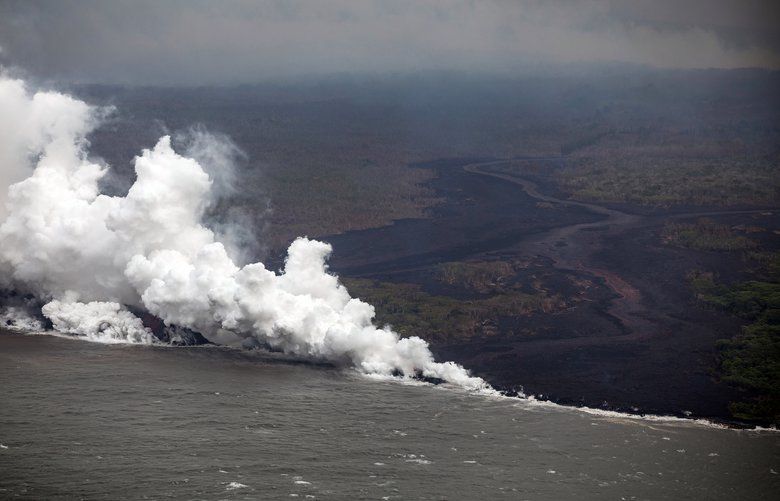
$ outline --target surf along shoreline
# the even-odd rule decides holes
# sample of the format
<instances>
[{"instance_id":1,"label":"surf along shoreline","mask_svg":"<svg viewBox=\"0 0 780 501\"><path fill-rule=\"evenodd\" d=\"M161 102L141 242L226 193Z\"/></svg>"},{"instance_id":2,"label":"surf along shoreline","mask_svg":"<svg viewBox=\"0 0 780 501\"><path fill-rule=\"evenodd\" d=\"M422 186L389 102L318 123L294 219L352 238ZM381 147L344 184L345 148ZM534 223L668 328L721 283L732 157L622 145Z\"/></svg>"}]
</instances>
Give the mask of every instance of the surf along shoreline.
<instances>
[{"instance_id":1,"label":"surf along shoreline","mask_svg":"<svg viewBox=\"0 0 780 501\"><path fill-rule=\"evenodd\" d=\"M426 379L408 379L392 376L377 377L373 375L356 372L357 376L371 380L386 381L396 384L412 384L433 387L443 386L448 391L473 393L477 397L505 399L509 402L516 401L523 406L546 408L560 412L580 412L601 419L614 419L640 422L643 421L674 425L692 425L718 429L763 432L780 432L778 428L743 423L736 421L696 418L688 416L663 415L610 409L601 409L584 406L565 405L511 391L496 390L488 393L481 391L470 391ZM108 344L52 331L27 332L20 329L0 327L0 336L33 338L38 336L51 337L68 341L83 342L104 346L111 349L120 349L124 347L139 348L189 350L199 350L203 349L225 351L232 357L237 356L242 363L254 363L310 366L314 370L344 370L331 363L300 359L295 357L269 352L209 344L185 346L168 345L163 343L151 345L142 345L131 343L116 343Z\"/></svg>"}]
</instances>

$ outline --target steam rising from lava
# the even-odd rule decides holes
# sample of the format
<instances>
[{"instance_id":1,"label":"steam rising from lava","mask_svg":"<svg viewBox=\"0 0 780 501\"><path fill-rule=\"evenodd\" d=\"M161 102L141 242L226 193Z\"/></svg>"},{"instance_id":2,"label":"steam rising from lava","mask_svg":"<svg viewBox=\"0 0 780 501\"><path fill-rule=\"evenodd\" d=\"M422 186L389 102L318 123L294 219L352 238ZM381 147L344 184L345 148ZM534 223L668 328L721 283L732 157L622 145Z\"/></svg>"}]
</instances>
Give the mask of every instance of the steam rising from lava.
<instances>
[{"instance_id":1,"label":"steam rising from lava","mask_svg":"<svg viewBox=\"0 0 780 501\"><path fill-rule=\"evenodd\" d=\"M98 184L108 168L88 158L86 135L97 126L104 111L57 92L28 92L23 81L0 77L0 137L2 172L27 172L30 177L0 189L8 195L4 220L0 213L0 285L29 292L47 302L41 311L56 329L97 341L151 343L154 337L129 310L144 309L171 324L188 327L215 341L232 337L282 350L294 355L352 365L360 371L374 374L436 377L471 389L483 388L487 385L453 362L436 363L425 341L417 337L401 338L389 328L374 327L374 307L350 295L337 277L329 273L326 261L332 249L328 244L300 237L290 245L284 269L279 275L259 263L237 266L213 232L200 222L209 202L213 180L196 160L177 154L166 136L135 159L136 180L124 198L101 195ZM6 183L17 179L3 178Z\"/></svg>"}]
</instances>

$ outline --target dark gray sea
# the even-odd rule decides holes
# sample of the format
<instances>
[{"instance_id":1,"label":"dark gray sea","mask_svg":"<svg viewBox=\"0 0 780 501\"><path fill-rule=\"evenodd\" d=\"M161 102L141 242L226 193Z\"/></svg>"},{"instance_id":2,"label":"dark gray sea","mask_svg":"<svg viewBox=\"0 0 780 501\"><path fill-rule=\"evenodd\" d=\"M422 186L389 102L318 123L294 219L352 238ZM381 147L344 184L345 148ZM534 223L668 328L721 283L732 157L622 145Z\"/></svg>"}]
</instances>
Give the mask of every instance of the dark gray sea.
<instances>
[{"instance_id":1,"label":"dark gray sea","mask_svg":"<svg viewBox=\"0 0 780 501\"><path fill-rule=\"evenodd\" d=\"M339 369L292 362L275 356L211 347L177 348L95 344L50 336L1 333L0 348L0 499L374 499L378 500L609 499L777 499L780 488L780 433L726 429L694 422L641 419L604 415L513 399L474 395L440 387L374 380Z\"/></svg>"}]
</instances>

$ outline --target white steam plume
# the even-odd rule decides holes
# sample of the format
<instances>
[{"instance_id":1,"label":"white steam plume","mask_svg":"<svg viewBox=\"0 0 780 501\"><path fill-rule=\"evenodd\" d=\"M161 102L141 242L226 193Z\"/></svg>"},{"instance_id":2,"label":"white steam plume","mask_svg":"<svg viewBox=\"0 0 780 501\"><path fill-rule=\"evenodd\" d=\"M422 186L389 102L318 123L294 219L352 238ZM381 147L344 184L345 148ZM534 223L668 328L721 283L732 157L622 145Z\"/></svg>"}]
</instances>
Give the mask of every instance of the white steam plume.
<instances>
[{"instance_id":1,"label":"white steam plume","mask_svg":"<svg viewBox=\"0 0 780 501\"><path fill-rule=\"evenodd\" d=\"M32 171L30 160L41 153L44 147L58 137L69 137L80 141L92 127L100 111L92 108L82 102L61 94L53 93L37 93L31 97L27 96L24 86L18 81L6 78L0 74L0 109L3 115L0 120L0 221L4 218L7 204L6 197L9 185L27 178Z\"/></svg>"},{"instance_id":2,"label":"white steam plume","mask_svg":"<svg viewBox=\"0 0 780 501\"><path fill-rule=\"evenodd\" d=\"M131 313L122 309L118 303L108 302L98 302L82 303L74 301L62 301L54 299L42 307L42 312L52 323L54 327L58 331L82 336L89 340L104 343L123 343L152 344L153 336L143 325L142 321Z\"/></svg>"},{"instance_id":3,"label":"white steam plume","mask_svg":"<svg viewBox=\"0 0 780 501\"><path fill-rule=\"evenodd\" d=\"M326 261L332 249L328 244L300 237L290 245L284 270L278 275L260 263L236 266L212 231L201 224L213 181L196 160L175 153L167 136L135 159L136 180L125 198L101 195L97 185L107 168L87 159L85 135L96 125L100 111L72 98L53 92L38 92L31 96L21 80L0 79L0 130L17 132L1 136L3 170L30 168L31 176L9 187L5 219L0 226L0 271L6 286L31 292L47 302L42 311L58 330L105 342L152 342L152 335L124 306L142 308L171 324L189 327L214 340L228 332L295 355L351 365L364 373L418 375L437 378L468 388L483 388L487 385L453 362L436 363L425 341L417 337L401 339L393 330L373 326L374 307L350 296L335 276L328 273Z\"/></svg>"}]
</instances>

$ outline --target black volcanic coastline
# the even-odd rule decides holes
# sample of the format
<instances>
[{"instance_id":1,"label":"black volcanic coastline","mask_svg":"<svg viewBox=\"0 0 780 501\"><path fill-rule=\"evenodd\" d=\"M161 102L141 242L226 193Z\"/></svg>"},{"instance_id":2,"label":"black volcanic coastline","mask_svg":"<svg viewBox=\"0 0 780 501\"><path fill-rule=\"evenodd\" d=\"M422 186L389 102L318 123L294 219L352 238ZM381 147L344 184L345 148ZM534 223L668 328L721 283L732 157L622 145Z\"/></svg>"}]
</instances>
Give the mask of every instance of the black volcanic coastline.
<instances>
[{"instance_id":1,"label":"black volcanic coastline","mask_svg":"<svg viewBox=\"0 0 780 501\"><path fill-rule=\"evenodd\" d=\"M532 313L521 318L503 318L494 332L465 339L457 337L431 340L435 356L459 362L500 389L510 393L519 390L564 404L611 408L631 412L672 414L730 420L728 405L738 392L712 377L713 347L717 339L727 337L739 324L725 314L690 307L690 292L680 278L694 264L689 258L667 261L669 251L661 247L654 236L665 220L663 216L632 214L591 204L573 203L544 194L557 191L549 176L536 177L533 181L491 172L491 162L467 159L439 161L423 165L436 171L437 177L427 184L446 200L426 219L402 220L382 228L349 232L327 238L336 251L330 262L333 271L346 278L368 279L403 286L411 284L431 293L469 298L469 291L443 287L433 271L442 263L456 261L533 260L533 273L515 279L533 281L542 276L564 289L566 281L582 280L589 284L573 307L551 314ZM675 214L675 218L702 213L736 217L761 211L699 211ZM536 159L554 172L565 159ZM712 265L728 266L728 262L716 262Z\"/></svg>"}]
</instances>

